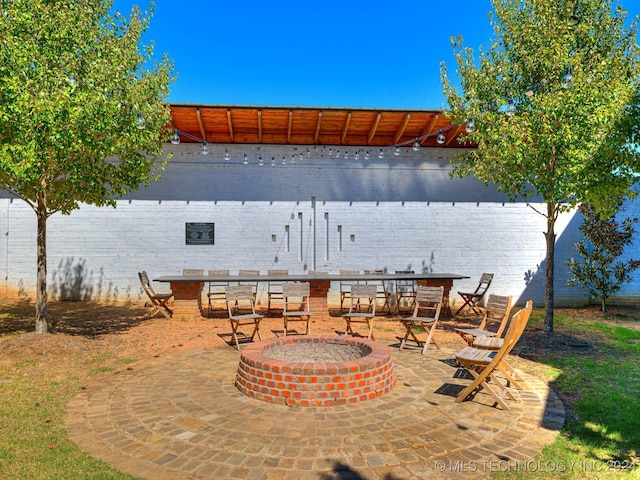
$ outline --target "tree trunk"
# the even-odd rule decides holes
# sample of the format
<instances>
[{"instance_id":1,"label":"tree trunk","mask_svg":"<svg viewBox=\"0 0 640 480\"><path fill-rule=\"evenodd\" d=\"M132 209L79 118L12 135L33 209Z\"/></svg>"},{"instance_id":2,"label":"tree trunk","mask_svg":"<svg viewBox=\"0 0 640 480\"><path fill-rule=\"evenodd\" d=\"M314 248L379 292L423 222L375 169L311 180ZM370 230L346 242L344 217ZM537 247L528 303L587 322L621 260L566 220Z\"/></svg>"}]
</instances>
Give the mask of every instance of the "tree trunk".
<instances>
[{"instance_id":1,"label":"tree trunk","mask_svg":"<svg viewBox=\"0 0 640 480\"><path fill-rule=\"evenodd\" d=\"M47 309L47 260L46 237L46 225L48 216L46 210L45 202L39 200L36 212L37 218L37 273L36 296L36 309L35 330L36 334L47 334L48 328L46 311Z\"/></svg>"},{"instance_id":2,"label":"tree trunk","mask_svg":"<svg viewBox=\"0 0 640 480\"><path fill-rule=\"evenodd\" d=\"M547 232L545 232L546 246L546 258L545 262L546 266L545 277L545 315L544 320L545 332L549 333L553 333L554 301L554 272L555 242L556 238L554 229L556 216L555 206L552 202L547 202Z\"/></svg>"}]
</instances>

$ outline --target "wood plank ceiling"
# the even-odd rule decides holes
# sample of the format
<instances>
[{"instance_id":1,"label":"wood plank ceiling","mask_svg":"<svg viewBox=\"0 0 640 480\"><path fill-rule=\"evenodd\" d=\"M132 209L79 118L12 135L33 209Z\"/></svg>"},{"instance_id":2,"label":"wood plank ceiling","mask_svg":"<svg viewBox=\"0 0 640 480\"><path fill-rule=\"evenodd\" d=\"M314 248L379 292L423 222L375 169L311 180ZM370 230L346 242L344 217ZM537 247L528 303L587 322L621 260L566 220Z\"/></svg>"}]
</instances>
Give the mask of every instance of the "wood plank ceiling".
<instances>
[{"instance_id":1,"label":"wood plank ceiling","mask_svg":"<svg viewBox=\"0 0 640 480\"><path fill-rule=\"evenodd\" d=\"M464 132L464 126L454 125L439 111L415 110L388 110L315 107L277 107L171 104L170 108L172 117L172 128L178 129L183 142L205 141L209 143L242 144L270 144L370 146L412 145L417 138L422 147L469 147L458 142L457 137ZM437 144L436 137L441 130L446 137L444 144Z\"/></svg>"}]
</instances>

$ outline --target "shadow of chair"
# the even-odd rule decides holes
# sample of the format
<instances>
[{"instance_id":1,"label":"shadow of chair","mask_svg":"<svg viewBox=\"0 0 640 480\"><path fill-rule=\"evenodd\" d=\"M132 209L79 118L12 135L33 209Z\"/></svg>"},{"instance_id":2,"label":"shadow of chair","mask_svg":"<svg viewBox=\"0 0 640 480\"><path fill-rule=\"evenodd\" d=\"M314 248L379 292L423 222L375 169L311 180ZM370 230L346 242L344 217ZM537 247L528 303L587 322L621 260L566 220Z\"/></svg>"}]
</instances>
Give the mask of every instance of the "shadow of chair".
<instances>
[{"instance_id":1,"label":"shadow of chair","mask_svg":"<svg viewBox=\"0 0 640 480\"><path fill-rule=\"evenodd\" d=\"M293 322L306 323L305 335L310 334L310 320L311 316L310 305L310 282L286 282L282 284L283 304L284 335L287 336L288 332L289 323Z\"/></svg>"},{"instance_id":2,"label":"shadow of chair","mask_svg":"<svg viewBox=\"0 0 640 480\"><path fill-rule=\"evenodd\" d=\"M416 291L414 310L412 316L399 319L407 331L406 332L400 344L400 351L404 348L406 341L409 339L413 341L420 347L422 347L421 354L425 353L430 343L433 343L436 348L439 348L433 337L434 332L439 320L442 305L444 290L444 286L436 287L431 287L419 286ZM417 336L421 334L427 334L426 338L422 340Z\"/></svg>"},{"instance_id":3,"label":"shadow of chair","mask_svg":"<svg viewBox=\"0 0 640 480\"><path fill-rule=\"evenodd\" d=\"M157 293L154 289L150 281L146 271L138 272L138 274L143 290L148 298L152 308L147 314L147 318L150 318L154 316L158 313L162 313L167 318L171 318L173 312L172 311L167 304L174 294L170 293Z\"/></svg>"}]
</instances>

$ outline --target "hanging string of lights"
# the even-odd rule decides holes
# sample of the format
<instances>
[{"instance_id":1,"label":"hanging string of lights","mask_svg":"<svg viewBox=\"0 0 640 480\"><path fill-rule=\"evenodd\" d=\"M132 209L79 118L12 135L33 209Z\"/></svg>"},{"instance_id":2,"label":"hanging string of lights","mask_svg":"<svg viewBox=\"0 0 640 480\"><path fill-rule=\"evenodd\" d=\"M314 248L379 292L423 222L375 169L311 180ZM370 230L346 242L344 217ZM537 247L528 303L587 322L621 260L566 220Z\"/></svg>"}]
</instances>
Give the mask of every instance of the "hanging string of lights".
<instances>
[{"instance_id":1,"label":"hanging string of lights","mask_svg":"<svg viewBox=\"0 0 640 480\"><path fill-rule=\"evenodd\" d=\"M421 147L421 143L428 138L435 136L437 144L442 145L446 143L446 138L445 133L458 125L452 124L442 129L417 137L413 140L410 140L395 144L393 147L380 147L377 153L377 157L381 159L385 157L385 150L392 148L394 156L400 156L402 151L400 148L411 145L413 151L419 151ZM170 142L175 145L181 144L181 137L189 139L202 145L201 154L206 155L210 153L208 142L187 132L175 128ZM352 153L354 160L359 160L362 154L365 160L369 160L373 154L372 149L353 147L357 149ZM349 150L340 151L338 148L334 152L334 147L329 147L328 157L349 159L351 154ZM289 161L291 164L295 164L296 159L302 160L305 156L310 157L312 152L307 147L305 153L292 154ZM472 118L465 123L465 129L467 133L472 133L476 129ZM230 161L232 156L230 149L226 146L223 156L224 161ZM249 158L247 153L243 153L242 159L242 163L246 165L250 163ZM256 163L262 167L265 163L263 158L260 155ZM287 165L287 155L282 155L282 165ZM276 165L276 157L275 155L271 157L271 166ZM325 149L328 147L324 146L321 148Z\"/></svg>"}]
</instances>

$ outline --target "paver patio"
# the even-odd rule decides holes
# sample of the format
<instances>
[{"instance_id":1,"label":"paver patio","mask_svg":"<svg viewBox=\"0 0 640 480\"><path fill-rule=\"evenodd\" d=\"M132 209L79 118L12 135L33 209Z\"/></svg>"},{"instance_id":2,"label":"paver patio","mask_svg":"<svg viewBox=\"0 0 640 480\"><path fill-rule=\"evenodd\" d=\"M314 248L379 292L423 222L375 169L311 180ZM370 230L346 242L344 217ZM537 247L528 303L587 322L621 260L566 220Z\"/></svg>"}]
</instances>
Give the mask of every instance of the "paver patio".
<instances>
[{"instance_id":1,"label":"paver patio","mask_svg":"<svg viewBox=\"0 0 640 480\"><path fill-rule=\"evenodd\" d=\"M229 346L223 345L207 350L193 350L180 354L163 356L135 364L85 389L69 404L66 422L70 439L92 455L125 472L153 480L170 479L244 478L249 479L318 479L347 478L384 479L437 478L484 478L495 470L516 467L516 462L529 460L539 453L543 446L553 441L564 423L565 410L558 398L541 380L525 375L529 389L515 392L519 402L510 401L511 412L493 407L489 396L481 392L471 401L455 403L455 394L471 381L452 361L455 350L443 349L422 355L416 350L398 350L397 345L391 345L398 383L392 391L375 399L351 405L324 407L290 407L265 402L245 396L233 386L240 354Z\"/></svg>"}]
</instances>

